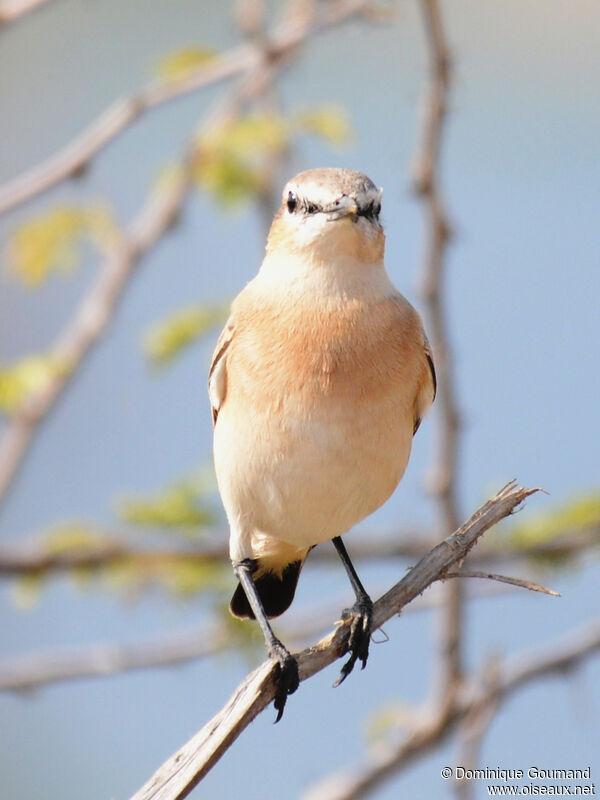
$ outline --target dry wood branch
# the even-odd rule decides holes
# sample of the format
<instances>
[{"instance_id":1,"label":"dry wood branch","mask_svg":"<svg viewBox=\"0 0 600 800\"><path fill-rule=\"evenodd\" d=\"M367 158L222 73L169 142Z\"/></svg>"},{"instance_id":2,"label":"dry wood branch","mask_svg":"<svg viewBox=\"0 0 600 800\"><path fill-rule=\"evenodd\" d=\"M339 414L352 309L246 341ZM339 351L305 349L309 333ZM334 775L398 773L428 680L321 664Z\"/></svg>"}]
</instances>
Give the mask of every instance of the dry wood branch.
<instances>
[{"instance_id":1,"label":"dry wood branch","mask_svg":"<svg viewBox=\"0 0 600 800\"><path fill-rule=\"evenodd\" d=\"M450 236L450 225L439 184L439 164L444 121L446 115L450 82L450 57L438 0L420 0L427 40L430 77L422 102L422 122L413 169L414 188L422 202L426 220L426 249L420 284L438 379L435 452L430 474L430 490L436 504L439 534L444 535L457 527L459 516L457 493L458 433L459 422L446 315L442 293L446 252ZM461 624L461 584L457 582L447 586L448 600L446 609L441 611L438 627L441 653L434 691L443 696L457 688L462 672L460 640Z\"/></svg>"},{"instance_id":2,"label":"dry wood branch","mask_svg":"<svg viewBox=\"0 0 600 800\"><path fill-rule=\"evenodd\" d=\"M4 0L4 2L0 2L0 26L16 20L45 4L49 0Z\"/></svg>"},{"instance_id":3,"label":"dry wood branch","mask_svg":"<svg viewBox=\"0 0 600 800\"><path fill-rule=\"evenodd\" d=\"M135 95L118 100L102 113L78 136L48 159L0 188L0 214L5 213L69 178L80 174L101 151L120 134L151 111L173 100L244 74L256 71L264 61L265 45L250 43L233 49L176 80L150 85ZM339 0L318 16L293 14L265 39L269 59L280 61L315 35L368 11L371 0Z\"/></svg>"},{"instance_id":4,"label":"dry wood branch","mask_svg":"<svg viewBox=\"0 0 600 800\"><path fill-rule=\"evenodd\" d=\"M193 153L191 147L180 168L167 184L152 194L127 231L118 241L113 242L95 281L52 350L59 363L68 365L68 370L56 373L46 384L43 390L27 398L17 413L11 417L0 444L0 502L5 495L20 467L36 430L62 393L88 353L106 331L124 291L140 260L171 227L176 220L190 186L190 163ZM212 109L203 125L204 130L238 114L245 105L258 96L273 79L273 75L280 58L274 54L265 65L264 53L254 69L248 69L244 76L228 95ZM321 25L333 24L339 17L331 13ZM283 40L289 43L289 30Z\"/></svg>"},{"instance_id":5,"label":"dry wood branch","mask_svg":"<svg viewBox=\"0 0 600 800\"><path fill-rule=\"evenodd\" d=\"M551 596L560 597L559 593L534 582L529 580L511 577L487 572L461 569L460 571L446 573L446 578L479 578L497 581L517 587L524 588L531 591L543 593Z\"/></svg>"},{"instance_id":6,"label":"dry wood branch","mask_svg":"<svg viewBox=\"0 0 600 800\"><path fill-rule=\"evenodd\" d=\"M600 619L581 627L578 631L558 638L543 650L516 656L497 668L493 680L489 680L489 671L484 671L483 677L469 680L453 704L436 710L425 708L420 721L401 743L392 745L385 744L373 750L368 762L353 767L347 767L311 788L305 795L305 800L356 800L363 797L418 758L422 758L448 737L463 720L476 712L484 720L486 711L492 706L496 708L519 689L532 682L574 669L600 649Z\"/></svg>"},{"instance_id":7,"label":"dry wood branch","mask_svg":"<svg viewBox=\"0 0 600 800\"><path fill-rule=\"evenodd\" d=\"M164 548L159 546L151 547L126 543L133 538L130 533L112 529L102 532L107 541L58 552L42 541L12 542L0 546L0 578L66 572L80 568L101 569L123 561L138 563L141 567L166 561L207 562L229 564L226 532L215 534L214 542ZM577 531L566 531L549 541L513 548L509 545L484 542L468 558L468 565L512 564L529 560L559 565L564 560L581 556L598 548L600 541L600 525ZM419 559L437 544L436 540L424 531L408 529L384 535L366 532L356 536L352 543L352 556L354 561L370 561L396 559ZM310 555L309 565L327 565L340 562L334 548L323 545L316 548Z\"/></svg>"},{"instance_id":8,"label":"dry wood branch","mask_svg":"<svg viewBox=\"0 0 600 800\"><path fill-rule=\"evenodd\" d=\"M245 679L223 709L195 736L166 762L134 796L131 800L174 800L185 797L210 769L256 715L266 707L274 697L274 663L267 661ZM445 573L450 567L463 559L481 535L495 523L512 512L524 499L535 491L518 487L512 482L485 504L463 525L426 555L406 576L374 604L373 623L375 629L382 625ZM336 629L318 643L297 655L301 681L305 680L343 655L349 632L348 624L340 624Z\"/></svg>"},{"instance_id":9,"label":"dry wood branch","mask_svg":"<svg viewBox=\"0 0 600 800\"><path fill-rule=\"evenodd\" d=\"M223 626L208 626L204 629L174 636L162 637L156 641L132 645L112 644L100 644L80 650L68 650L44 653L32 653L0 661L0 691L20 692L33 690L49 684L77 679L111 675L132 670L176 665L214 654L226 648L232 638Z\"/></svg>"},{"instance_id":10,"label":"dry wood branch","mask_svg":"<svg viewBox=\"0 0 600 800\"><path fill-rule=\"evenodd\" d=\"M61 334L53 349L58 362L67 365L69 369L58 372L49 379L42 390L27 398L18 412L9 419L0 444L0 499L4 496L15 477L37 429L76 373L78 367L105 332L114 315L117 306L141 259L169 229L175 220L188 190L188 181L183 170L178 176L150 196L124 236L112 242L95 280Z\"/></svg>"},{"instance_id":11,"label":"dry wood branch","mask_svg":"<svg viewBox=\"0 0 600 800\"><path fill-rule=\"evenodd\" d=\"M153 640L134 644L100 643L78 649L44 651L3 658L0 662L0 692L18 692L36 690L50 684L85 678L104 677L134 670L174 666L203 658L219 652L240 648L237 639L231 635L231 627L215 621L204 625L201 630L195 629L175 635L160 636ZM312 639L327 630L345 601L341 599L320 607L298 612L281 626L281 638L291 647L303 647ZM433 591L437 587L432 587L425 596L417 597L402 613L417 612L438 608L444 600L442 593ZM466 598L475 599L497 596L502 590L489 584L470 591Z\"/></svg>"}]
</instances>

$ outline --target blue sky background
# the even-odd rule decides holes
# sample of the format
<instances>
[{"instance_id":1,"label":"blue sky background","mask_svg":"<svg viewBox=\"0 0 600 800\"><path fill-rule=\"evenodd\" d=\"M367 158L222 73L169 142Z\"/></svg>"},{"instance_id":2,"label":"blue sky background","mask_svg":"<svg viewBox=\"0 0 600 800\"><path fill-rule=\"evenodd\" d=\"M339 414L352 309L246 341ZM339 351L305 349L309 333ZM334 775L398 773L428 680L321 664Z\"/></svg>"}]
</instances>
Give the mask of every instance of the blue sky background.
<instances>
[{"instance_id":1,"label":"blue sky background","mask_svg":"<svg viewBox=\"0 0 600 800\"><path fill-rule=\"evenodd\" d=\"M598 87L600 8L594 0L458 1L442 5L456 66L443 158L443 186L457 234L449 254L446 286L464 429L460 468L460 502L465 515L493 490L513 477L550 492L527 503L540 510L600 484L599 443L600 240L598 234L600 91ZM193 349L165 374L151 374L140 353L140 337L150 324L191 301L220 302L231 297L254 275L263 254L264 234L256 209L226 212L199 194L187 205L181 225L143 263L109 332L42 429L0 517L4 540L21 539L67 518L111 522L113 501L124 494L151 492L209 460L212 433L204 380L213 340ZM226 656L186 666L53 686L26 697L0 696L0 775L13 800L126 798L223 704L250 666L244 656ZM116 98L147 83L162 55L196 43L222 49L237 42L230 5L186 0L60 0L0 32L0 181L6 181L56 150ZM425 59L417 2L401 1L392 20L380 25L350 25L314 41L280 83L281 101L288 110L334 102L345 106L355 132L351 145L335 153L319 142L302 140L293 154L288 173L323 164L361 169L383 187L388 269L398 287L417 305L416 285L423 245L422 214L408 187ZM417 703L427 690L434 625L430 614L415 611L385 627L391 642L373 648L368 668L333 692L334 666L301 687L276 729L269 710L254 723L196 791L197 797L293 797L331 769L354 761L364 753L367 714L392 704ZM0 587L3 628L0 656L107 641L139 641L199 625L203 603L175 601L156 591L133 606L102 590L83 591L56 579L28 613L15 609L7 586ZM520 693L503 708L484 742L482 764L507 768L550 767L599 767L600 665L596 660L568 681L541 683ZM66 185L0 220L2 242L17 223L62 201L109 199L124 224L136 213L161 168L180 154L194 125L218 94L212 90L158 109L109 145L82 182ZM598 613L598 566L593 564L550 580L561 600L527 594L502 595L468 607L469 663L476 664L491 649L506 655L546 642ZM46 346L92 278L97 264L92 257L73 278L53 280L35 294L24 290L5 272L0 277L0 359L8 361ZM432 521L423 485L434 426L423 423L407 475L391 501L362 527L381 530ZM438 770L456 757L449 745L376 793L377 798L450 796ZM344 574L308 565L300 584L297 609L348 594ZM363 566L365 583L375 589L396 581L403 564Z\"/></svg>"}]
</instances>

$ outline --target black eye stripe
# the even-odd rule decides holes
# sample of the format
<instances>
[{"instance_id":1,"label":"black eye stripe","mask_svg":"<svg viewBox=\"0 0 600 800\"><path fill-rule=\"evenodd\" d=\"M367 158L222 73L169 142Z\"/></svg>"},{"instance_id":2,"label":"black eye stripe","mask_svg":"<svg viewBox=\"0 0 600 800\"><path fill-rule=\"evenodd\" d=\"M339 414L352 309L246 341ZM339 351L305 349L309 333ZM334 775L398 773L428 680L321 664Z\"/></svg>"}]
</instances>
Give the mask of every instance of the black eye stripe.
<instances>
[{"instance_id":1,"label":"black eye stripe","mask_svg":"<svg viewBox=\"0 0 600 800\"><path fill-rule=\"evenodd\" d=\"M296 195L294 191L290 190L287 195L286 206L289 213L292 214L299 210L306 214L313 214L323 211L328 211L330 207L323 208L317 204L306 199L301 199ZM380 203L373 199L368 205L358 209L357 216L366 218L372 220L378 219L381 208Z\"/></svg>"},{"instance_id":2,"label":"black eye stripe","mask_svg":"<svg viewBox=\"0 0 600 800\"><path fill-rule=\"evenodd\" d=\"M358 216L363 216L370 219L374 219L378 218L381 208L379 203L373 201L363 208L358 210Z\"/></svg>"}]
</instances>

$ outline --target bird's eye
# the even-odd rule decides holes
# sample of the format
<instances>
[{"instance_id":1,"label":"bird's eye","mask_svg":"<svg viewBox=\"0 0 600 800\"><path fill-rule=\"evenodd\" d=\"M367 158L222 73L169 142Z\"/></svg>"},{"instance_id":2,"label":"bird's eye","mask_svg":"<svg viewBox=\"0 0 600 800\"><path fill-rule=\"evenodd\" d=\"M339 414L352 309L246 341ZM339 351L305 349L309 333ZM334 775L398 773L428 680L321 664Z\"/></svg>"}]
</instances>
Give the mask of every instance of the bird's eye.
<instances>
[{"instance_id":1,"label":"bird's eye","mask_svg":"<svg viewBox=\"0 0 600 800\"><path fill-rule=\"evenodd\" d=\"M297 206L297 199L293 192L289 190L287 201L287 209L290 214L294 212Z\"/></svg>"}]
</instances>

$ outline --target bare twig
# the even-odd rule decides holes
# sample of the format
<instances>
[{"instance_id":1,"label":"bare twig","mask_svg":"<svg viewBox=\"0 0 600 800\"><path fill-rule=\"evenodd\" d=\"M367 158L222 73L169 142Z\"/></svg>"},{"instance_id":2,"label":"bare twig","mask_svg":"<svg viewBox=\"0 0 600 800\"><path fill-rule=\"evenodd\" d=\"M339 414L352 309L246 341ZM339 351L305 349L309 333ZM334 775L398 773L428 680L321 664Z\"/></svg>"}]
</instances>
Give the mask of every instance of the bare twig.
<instances>
[{"instance_id":1,"label":"bare twig","mask_svg":"<svg viewBox=\"0 0 600 800\"><path fill-rule=\"evenodd\" d=\"M195 563L214 562L230 565L226 532L216 533L210 542L167 547L139 545L127 542L133 538L131 532L112 529L103 532L94 525L94 530L102 534L104 541L58 551L52 545L40 540L6 543L0 547L0 578L64 572L81 568L100 570L123 561L139 564L141 568L153 563L184 561ZM577 531L566 531L547 542L540 542L514 547L509 543L503 544L484 541L469 557L469 564L505 564L529 560L556 563L582 555L600 545L600 525ZM352 560L361 561L388 560L392 558L407 560L419 559L435 546L436 540L425 532L408 529L384 535L366 532L357 533L352 545ZM310 565L327 565L340 562L334 548L322 544L310 553Z\"/></svg>"},{"instance_id":2,"label":"bare twig","mask_svg":"<svg viewBox=\"0 0 600 800\"><path fill-rule=\"evenodd\" d=\"M134 796L133 800L174 800L185 797L219 759L245 728L274 698L274 662L267 661L245 679L222 710L197 734L164 764ZM519 488L512 482L485 504L459 529L434 548L397 584L375 603L373 611L373 624L375 629L382 625L445 573L451 566L464 558L480 536L496 522L513 511L534 490ZM349 633L348 623L343 623L321 641L297 655L301 682L344 655Z\"/></svg>"},{"instance_id":3,"label":"bare twig","mask_svg":"<svg viewBox=\"0 0 600 800\"><path fill-rule=\"evenodd\" d=\"M53 156L0 188L0 214L5 213L69 178L80 174L103 149L127 128L154 109L183 96L220 83L243 74L256 71L264 61L264 46L251 43L233 49L175 80L150 85L135 95L118 100L102 113L78 136ZM269 58L280 60L292 54L295 49L318 34L366 12L372 0L339 0L318 16L295 14L275 28L267 40Z\"/></svg>"},{"instance_id":4,"label":"bare twig","mask_svg":"<svg viewBox=\"0 0 600 800\"><path fill-rule=\"evenodd\" d=\"M459 722L457 728L457 735L460 751L457 763L468 769L475 769L478 764L480 751L483 740L494 719L499 706L497 689L500 673L500 663L497 657L493 656L483 670L483 683L489 690L485 698L480 702L474 702ZM475 795L475 781L454 778L454 784L455 796L461 800L473 800Z\"/></svg>"},{"instance_id":5,"label":"bare twig","mask_svg":"<svg viewBox=\"0 0 600 800\"><path fill-rule=\"evenodd\" d=\"M542 593L557 597L561 597L559 593L534 582L528 580L517 578L486 572L461 569L460 571L446 573L446 578L479 578L497 581L517 587L525 588L531 591Z\"/></svg>"},{"instance_id":6,"label":"bare twig","mask_svg":"<svg viewBox=\"0 0 600 800\"><path fill-rule=\"evenodd\" d=\"M450 227L439 184L439 165L441 144L450 80L450 58L438 0L420 0L427 40L430 78L422 102L422 122L413 169L414 190L422 200L426 220L427 242L420 287L425 309L438 380L436 448L430 475L430 490L436 502L438 535L444 536L458 525L459 515L456 484L458 453L458 415L449 341L442 291L445 255L450 235ZM445 610L441 610L438 631L441 656L434 690L442 697L457 689L462 673L460 645L461 617L461 584L457 582L447 586L448 602Z\"/></svg>"},{"instance_id":7,"label":"bare twig","mask_svg":"<svg viewBox=\"0 0 600 800\"><path fill-rule=\"evenodd\" d=\"M65 389L83 360L105 332L115 312L117 306L140 260L169 229L175 220L189 187L185 172L181 171L175 178L151 194L124 236L112 242L95 280L54 346L53 352L59 363L67 365L67 369L58 371L48 379L42 390L26 398L20 409L9 419L0 444L0 499L3 497L14 479L38 427Z\"/></svg>"},{"instance_id":8,"label":"bare twig","mask_svg":"<svg viewBox=\"0 0 600 800\"><path fill-rule=\"evenodd\" d=\"M491 683L486 672L482 680L474 678L467 682L451 707L427 708L423 710L420 722L400 744L384 744L374 749L366 763L344 769L312 787L305 795L305 800L356 800L365 796L403 768L426 755L449 736L460 722L476 710L481 714L491 705L497 707L520 688L534 681L574 669L600 649L600 620L595 620L575 632L559 638L544 649L514 657L498 669L497 677Z\"/></svg>"},{"instance_id":9,"label":"bare twig","mask_svg":"<svg viewBox=\"0 0 600 800\"><path fill-rule=\"evenodd\" d=\"M0 659L0 692L18 692L36 690L50 684L85 678L102 677L135 670L172 666L203 658L217 652L240 648L238 638L232 635L232 627L215 621L204 625L201 630L195 629L175 635L160 636L153 640L136 644L100 643L78 649L40 651ZM282 640L292 647L304 647L311 639L327 630L346 602L341 598L328 604L298 612L279 627ZM403 610L403 614L437 609L445 600L442 593L435 591L436 585L423 596L418 597ZM508 590L486 584L467 593L467 599L479 599L497 596L499 592Z\"/></svg>"},{"instance_id":10,"label":"bare twig","mask_svg":"<svg viewBox=\"0 0 600 800\"><path fill-rule=\"evenodd\" d=\"M64 330L52 351L58 363L67 365L69 369L58 371L47 381L42 390L26 398L18 412L11 417L0 444L0 501L5 495L21 465L36 430L66 387L85 357L105 332L123 293L140 260L170 228L176 219L190 185L190 162L194 152L192 147L181 167L167 184L152 194L124 236L113 243L94 283ZM253 69L247 69L243 77L226 98L210 111L203 125L204 130L238 114L245 105L259 95L272 80L277 65L296 43L302 40L297 28L290 24L291 30L286 28L280 38L279 47L270 52L267 64L263 53ZM322 28L346 18L359 4L356 0L343 3L346 14L341 13L341 7L319 22ZM314 29L306 23L300 26L304 36Z\"/></svg>"},{"instance_id":11,"label":"bare twig","mask_svg":"<svg viewBox=\"0 0 600 800\"><path fill-rule=\"evenodd\" d=\"M175 665L214 654L229 646L231 639L230 632L223 626L208 626L204 629L158 639L154 642L140 643L134 645L110 644L100 644L80 650L65 650L61 652L30 653L0 661L0 691L28 691L53 683L91 677L106 676L136 669Z\"/></svg>"}]
</instances>

